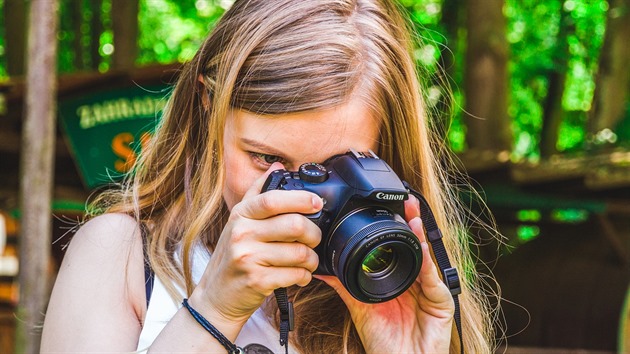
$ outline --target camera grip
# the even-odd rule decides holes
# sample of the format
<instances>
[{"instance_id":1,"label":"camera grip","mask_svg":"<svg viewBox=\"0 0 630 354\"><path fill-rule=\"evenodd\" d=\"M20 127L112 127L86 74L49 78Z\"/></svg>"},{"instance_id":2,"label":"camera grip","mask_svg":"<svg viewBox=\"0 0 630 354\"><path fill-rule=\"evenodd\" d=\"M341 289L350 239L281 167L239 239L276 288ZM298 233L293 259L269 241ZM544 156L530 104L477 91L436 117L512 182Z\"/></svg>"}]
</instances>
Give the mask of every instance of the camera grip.
<instances>
[{"instance_id":1,"label":"camera grip","mask_svg":"<svg viewBox=\"0 0 630 354\"><path fill-rule=\"evenodd\" d=\"M261 193L263 193L271 190L280 189L281 182L283 181L284 173L287 171L282 169L274 171L269 175L262 188Z\"/></svg>"}]
</instances>

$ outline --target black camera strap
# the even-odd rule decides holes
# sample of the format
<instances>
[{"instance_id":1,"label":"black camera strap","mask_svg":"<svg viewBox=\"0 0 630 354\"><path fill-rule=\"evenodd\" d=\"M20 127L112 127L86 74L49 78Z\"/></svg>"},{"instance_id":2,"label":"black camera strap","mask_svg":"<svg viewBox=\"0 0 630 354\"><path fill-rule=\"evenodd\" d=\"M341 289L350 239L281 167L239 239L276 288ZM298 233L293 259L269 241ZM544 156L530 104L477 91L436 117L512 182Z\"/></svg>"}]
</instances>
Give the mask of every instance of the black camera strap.
<instances>
[{"instance_id":1,"label":"black camera strap","mask_svg":"<svg viewBox=\"0 0 630 354\"><path fill-rule=\"evenodd\" d=\"M280 334L280 345L285 347L285 352L288 354L288 332L293 331L294 327L294 320L293 303L288 301L287 290L286 288L279 288L274 290L274 294L277 302L280 314L280 326L279 330Z\"/></svg>"},{"instance_id":2,"label":"black camera strap","mask_svg":"<svg viewBox=\"0 0 630 354\"><path fill-rule=\"evenodd\" d=\"M461 294L461 288L459 276L456 268L452 267L442 239L442 235L437 223L428 203L422 194L412 188L407 182L403 181L403 185L419 200L420 210L420 216L423 222L423 226L428 240L431 244L433 252L437 262L438 267L442 273L443 279L453 298L455 307L454 318L460 341L460 352L464 354L463 338L459 300L457 295Z\"/></svg>"}]
</instances>

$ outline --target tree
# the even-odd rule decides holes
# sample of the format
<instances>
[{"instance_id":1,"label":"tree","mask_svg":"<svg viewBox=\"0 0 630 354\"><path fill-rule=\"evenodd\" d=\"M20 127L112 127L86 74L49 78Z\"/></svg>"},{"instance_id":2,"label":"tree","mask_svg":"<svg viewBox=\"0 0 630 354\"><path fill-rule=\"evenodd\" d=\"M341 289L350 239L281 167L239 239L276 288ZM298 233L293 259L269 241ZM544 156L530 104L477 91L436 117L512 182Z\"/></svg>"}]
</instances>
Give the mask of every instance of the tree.
<instances>
[{"instance_id":1,"label":"tree","mask_svg":"<svg viewBox=\"0 0 630 354\"><path fill-rule=\"evenodd\" d=\"M30 17L28 25L28 55L26 82L30 83L27 87L21 149L20 208L22 212L19 242L20 254L20 301L18 311L18 324L16 346L16 353L39 353L40 334L35 330L43 321L43 315L49 294L49 286L47 278L50 255L52 214L51 210L54 164L54 155L56 120L56 75L58 16L58 0L40 0L31 2Z\"/></svg>"},{"instance_id":2,"label":"tree","mask_svg":"<svg viewBox=\"0 0 630 354\"><path fill-rule=\"evenodd\" d=\"M102 0L89 0L90 7L91 11L90 22L90 36L91 38L89 48L90 67L94 70L98 70L99 65L101 56L99 51L100 47L100 36L103 31L103 27L102 23L101 14Z\"/></svg>"},{"instance_id":3,"label":"tree","mask_svg":"<svg viewBox=\"0 0 630 354\"><path fill-rule=\"evenodd\" d=\"M5 39L7 50L7 71L10 76L19 76L24 74L25 70L24 56L26 48L26 20L28 7L26 0L4 0Z\"/></svg>"},{"instance_id":4,"label":"tree","mask_svg":"<svg viewBox=\"0 0 630 354\"><path fill-rule=\"evenodd\" d=\"M114 44L115 48L112 60L112 67L118 69L129 69L133 68L137 57L138 49L137 43L138 39L138 16L139 4L138 0L112 0L112 23L114 35Z\"/></svg>"},{"instance_id":5,"label":"tree","mask_svg":"<svg viewBox=\"0 0 630 354\"><path fill-rule=\"evenodd\" d=\"M69 11L71 15L72 20L73 34L74 68L80 70L84 70L87 68L85 64L85 59L82 39L83 39L82 33L83 33L82 26L83 28L83 1L75 1L70 4L72 8Z\"/></svg>"},{"instance_id":6,"label":"tree","mask_svg":"<svg viewBox=\"0 0 630 354\"><path fill-rule=\"evenodd\" d=\"M599 64L599 69L596 80L596 88L589 120L589 134L594 135L606 128L613 130L623 117L628 103L630 84L630 47L627 42L630 37L630 0L612 0L608 14L608 22Z\"/></svg>"},{"instance_id":7,"label":"tree","mask_svg":"<svg viewBox=\"0 0 630 354\"><path fill-rule=\"evenodd\" d=\"M508 86L507 63L509 50L505 32L505 18L503 14L504 0L484 0L467 7L467 19L466 23L467 35L466 63L464 81L465 110L464 117L467 129L467 138L468 148L474 150L483 150L497 152L509 150L511 145L510 127L507 112Z\"/></svg>"},{"instance_id":8,"label":"tree","mask_svg":"<svg viewBox=\"0 0 630 354\"><path fill-rule=\"evenodd\" d=\"M457 46L459 42L459 30L462 22L462 18L465 4L459 0L444 0L442 5L441 22L443 26L443 34L446 40L444 45L440 46L439 64L436 75L433 83L439 87L446 86L449 90L453 87L457 85L459 70L458 63L456 59L457 53ZM437 129L440 134L445 133L449 130L451 121L454 117L455 106L454 97L450 94L446 93L441 95L439 100L436 104L437 122Z\"/></svg>"},{"instance_id":9,"label":"tree","mask_svg":"<svg viewBox=\"0 0 630 354\"><path fill-rule=\"evenodd\" d=\"M571 31L572 21L568 12L561 8L559 20L559 30L556 39L556 44L552 54L553 66L549 69L547 90L547 94L543 103L543 120L540 143L540 153L541 157L547 157L557 152L556 144L558 139L559 128L563 118L564 111L562 105L562 100L565 88L565 82L566 78L569 53L568 54L567 34Z\"/></svg>"}]
</instances>

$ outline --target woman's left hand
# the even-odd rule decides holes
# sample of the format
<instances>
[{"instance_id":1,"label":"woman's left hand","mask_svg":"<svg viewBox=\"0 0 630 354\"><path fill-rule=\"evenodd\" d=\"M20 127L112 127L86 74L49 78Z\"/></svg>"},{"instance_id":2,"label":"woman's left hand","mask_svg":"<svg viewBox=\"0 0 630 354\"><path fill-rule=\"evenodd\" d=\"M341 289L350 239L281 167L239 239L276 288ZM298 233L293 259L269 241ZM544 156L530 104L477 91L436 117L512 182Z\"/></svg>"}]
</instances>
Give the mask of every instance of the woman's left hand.
<instances>
[{"instance_id":1,"label":"woman's left hand","mask_svg":"<svg viewBox=\"0 0 630 354\"><path fill-rule=\"evenodd\" d=\"M448 353L449 351L454 311L454 302L448 289L438 275L438 270L432 259L425 236L417 201L414 197L410 196L409 200L405 202L405 211L408 224L421 242L423 258L421 269L415 283L404 293L392 300L382 303L371 304L360 302L351 296L335 276L315 276L334 288L340 296L348 308L358 333L367 353Z\"/></svg>"}]
</instances>

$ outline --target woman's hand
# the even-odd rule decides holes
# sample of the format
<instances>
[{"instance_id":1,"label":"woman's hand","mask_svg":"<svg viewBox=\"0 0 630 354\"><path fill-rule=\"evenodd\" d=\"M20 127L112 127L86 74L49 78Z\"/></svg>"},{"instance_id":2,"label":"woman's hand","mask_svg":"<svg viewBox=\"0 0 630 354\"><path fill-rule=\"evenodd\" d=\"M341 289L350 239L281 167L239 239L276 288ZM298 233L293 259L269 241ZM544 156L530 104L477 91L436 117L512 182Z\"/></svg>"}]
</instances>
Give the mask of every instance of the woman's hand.
<instances>
[{"instance_id":1,"label":"woman's hand","mask_svg":"<svg viewBox=\"0 0 630 354\"><path fill-rule=\"evenodd\" d=\"M267 172L255 182L239 203L234 206L206 270L199 284L191 297L191 305L203 314L216 318L228 326L226 330L230 332L230 325L239 329L251 315L276 288L298 285L305 286L311 281L313 271L318 267L318 257L313 249L321 240L321 230L303 215L318 212L323 206L322 199L310 192L273 190L265 193L259 193L270 172L284 167L279 163L274 163Z\"/></svg>"},{"instance_id":2,"label":"woman's hand","mask_svg":"<svg viewBox=\"0 0 630 354\"><path fill-rule=\"evenodd\" d=\"M449 349L454 311L454 302L448 289L439 277L437 268L432 259L425 236L417 200L411 195L409 200L405 202L405 216L410 227L421 242L423 257L420 273L415 283L404 293L392 300L383 303L369 304L358 301L351 296L335 276L317 276L335 289L349 309L353 321L367 353L448 353Z\"/></svg>"}]
</instances>

